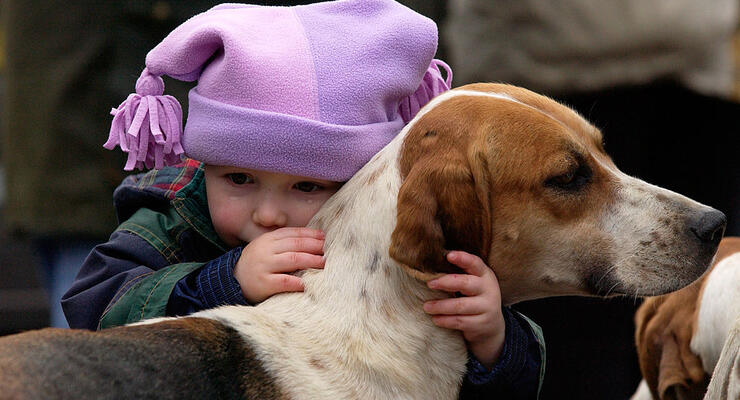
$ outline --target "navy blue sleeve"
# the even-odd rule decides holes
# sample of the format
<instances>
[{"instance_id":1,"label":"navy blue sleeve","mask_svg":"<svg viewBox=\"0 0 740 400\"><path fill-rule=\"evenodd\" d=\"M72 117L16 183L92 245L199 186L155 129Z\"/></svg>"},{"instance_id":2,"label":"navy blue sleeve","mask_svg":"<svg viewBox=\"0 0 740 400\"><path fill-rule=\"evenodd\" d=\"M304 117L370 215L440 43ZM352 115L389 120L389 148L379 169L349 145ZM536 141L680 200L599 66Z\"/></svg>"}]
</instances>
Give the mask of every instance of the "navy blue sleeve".
<instances>
[{"instance_id":1,"label":"navy blue sleeve","mask_svg":"<svg viewBox=\"0 0 740 400\"><path fill-rule=\"evenodd\" d=\"M126 231L115 231L107 242L95 247L87 257L71 288L64 295L61 301L64 312L71 328L96 330L102 316L107 310L114 303L133 286L154 272L169 265L168 261L153 247L139 236ZM247 304L233 275L233 269L241 253L241 248L236 248L203 266L179 281L168 299L166 316L187 315L197 311L225 304Z\"/></svg>"},{"instance_id":2,"label":"navy blue sleeve","mask_svg":"<svg viewBox=\"0 0 740 400\"><path fill-rule=\"evenodd\" d=\"M241 254L242 248L238 247L233 249L212 261L208 262L204 266L178 281L169 299L166 312L167 316L186 315L202 310L224 305L248 305L241 292L241 287L233 275L234 268Z\"/></svg>"},{"instance_id":3,"label":"navy blue sleeve","mask_svg":"<svg viewBox=\"0 0 740 400\"><path fill-rule=\"evenodd\" d=\"M459 398L467 400L472 399L490 399L494 398L517 399L536 399L538 390L540 367L541 363L539 345L527 322L522 320L507 308L502 308L506 326L504 347L496 364L489 370L473 357L469 358L466 375L464 379Z\"/></svg>"},{"instance_id":4,"label":"navy blue sleeve","mask_svg":"<svg viewBox=\"0 0 740 400\"><path fill-rule=\"evenodd\" d=\"M71 328L95 330L98 326L99 321L106 309L110 305L130 287L153 272L164 267L168 264L165 258L155 249L140 237L125 231L115 231L108 242L96 246L88 256L82 266L70 289L63 296L61 302L65 315Z\"/></svg>"}]
</instances>

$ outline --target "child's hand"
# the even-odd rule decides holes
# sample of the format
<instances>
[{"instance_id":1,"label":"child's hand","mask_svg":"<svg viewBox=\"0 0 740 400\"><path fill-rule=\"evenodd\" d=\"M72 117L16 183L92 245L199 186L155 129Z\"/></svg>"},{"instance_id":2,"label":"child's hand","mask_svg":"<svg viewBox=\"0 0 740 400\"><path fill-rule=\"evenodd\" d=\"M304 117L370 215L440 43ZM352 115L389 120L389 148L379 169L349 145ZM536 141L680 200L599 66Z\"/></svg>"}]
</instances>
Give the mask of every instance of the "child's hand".
<instances>
[{"instance_id":1,"label":"child's hand","mask_svg":"<svg viewBox=\"0 0 740 400\"><path fill-rule=\"evenodd\" d=\"M301 269L314 268L323 268L324 264L323 254L324 234L318 230L301 227L284 227L261 235L247 245L244 249L234 269L234 275L241 287L243 295L250 304L256 304L263 301L276 293L302 291L303 283L300 277L288 274Z\"/></svg>"},{"instance_id":2,"label":"child's hand","mask_svg":"<svg viewBox=\"0 0 740 400\"><path fill-rule=\"evenodd\" d=\"M496 277L492 270L477 256L461 251L452 251L446 256L449 262L461 268L466 274L448 274L428 282L429 288L442 290L453 293L460 292L464 296L439 300L427 301L424 305L425 312L432 315L433 321L437 326L462 331L469 349L482 365L490 369L496 362L503 348L505 333L505 323L501 308L501 297L499 285Z\"/></svg>"}]
</instances>

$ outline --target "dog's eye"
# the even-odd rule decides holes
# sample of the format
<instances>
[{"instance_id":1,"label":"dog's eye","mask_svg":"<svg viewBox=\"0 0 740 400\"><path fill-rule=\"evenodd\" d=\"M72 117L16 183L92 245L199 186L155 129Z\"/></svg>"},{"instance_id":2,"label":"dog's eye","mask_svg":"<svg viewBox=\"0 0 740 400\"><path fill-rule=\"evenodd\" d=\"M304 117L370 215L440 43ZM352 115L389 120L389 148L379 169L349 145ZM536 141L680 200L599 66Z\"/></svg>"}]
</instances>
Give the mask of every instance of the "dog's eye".
<instances>
[{"instance_id":1,"label":"dog's eye","mask_svg":"<svg viewBox=\"0 0 740 400\"><path fill-rule=\"evenodd\" d=\"M565 186L571 184L573 180L575 177L575 170L572 170L568 172L568 173L551 178L551 183L556 185L559 186Z\"/></svg>"},{"instance_id":2,"label":"dog's eye","mask_svg":"<svg viewBox=\"0 0 740 400\"><path fill-rule=\"evenodd\" d=\"M580 189L586 185L590 181L592 174L591 169L585 165L580 165L578 168L572 169L566 173L549 178L545 183L546 186L560 190L571 191L575 191Z\"/></svg>"}]
</instances>

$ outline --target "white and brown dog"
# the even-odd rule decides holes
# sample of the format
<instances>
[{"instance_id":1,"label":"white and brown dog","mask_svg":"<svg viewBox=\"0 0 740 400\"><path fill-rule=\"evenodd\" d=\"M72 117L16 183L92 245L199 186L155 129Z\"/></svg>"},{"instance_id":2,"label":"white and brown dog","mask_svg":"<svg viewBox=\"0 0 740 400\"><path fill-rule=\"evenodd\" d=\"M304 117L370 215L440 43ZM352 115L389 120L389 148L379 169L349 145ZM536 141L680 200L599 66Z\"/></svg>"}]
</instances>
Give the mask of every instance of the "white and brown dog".
<instances>
[{"instance_id":1,"label":"white and brown dog","mask_svg":"<svg viewBox=\"0 0 740 400\"><path fill-rule=\"evenodd\" d=\"M638 357L644 378L632 400L671 399L683 399L740 400L740 237L729 237L722 240L714 263L709 272L688 287L667 295L649 298L642 304L635 316Z\"/></svg>"},{"instance_id":2,"label":"white and brown dog","mask_svg":"<svg viewBox=\"0 0 740 400\"><path fill-rule=\"evenodd\" d=\"M432 100L405 129L325 204L309 225L326 231L325 269L304 272L305 292L276 295L255 307L230 306L200 312L185 318L164 318L96 333L48 329L0 339L0 398L156 398L363 399L456 399L468 356L460 333L435 326L421 308L424 301L445 295L427 288L423 281L436 274L457 271L443 258L447 249L461 249L481 256L496 271L505 304L554 295L655 295L683 288L702 274L714 255L726 220L722 213L684 197L620 173L603 150L601 133L576 113L550 99L513 86L478 83L447 92Z\"/></svg>"}]
</instances>

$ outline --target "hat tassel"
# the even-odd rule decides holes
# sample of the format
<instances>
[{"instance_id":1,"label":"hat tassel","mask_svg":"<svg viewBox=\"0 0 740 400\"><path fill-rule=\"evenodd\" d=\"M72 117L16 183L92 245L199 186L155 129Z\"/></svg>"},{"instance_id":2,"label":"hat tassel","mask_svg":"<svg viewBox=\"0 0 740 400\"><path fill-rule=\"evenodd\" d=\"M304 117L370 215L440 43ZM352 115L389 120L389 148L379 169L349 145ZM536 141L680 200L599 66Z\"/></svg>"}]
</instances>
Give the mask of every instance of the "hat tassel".
<instances>
[{"instance_id":1,"label":"hat tassel","mask_svg":"<svg viewBox=\"0 0 740 400\"><path fill-rule=\"evenodd\" d=\"M426 103L439 94L451 89L452 77L452 70L443 60L433 59L430 64L423 78L421 83L415 92L402 100L399 106L399 113L403 119L404 123L408 123ZM446 71L446 79L441 76L440 66Z\"/></svg>"},{"instance_id":2,"label":"hat tassel","mask_svg":"<svg viewBox=\"0 0 740 400\"><path fill-rule=\"evenodd\" d=\"M114 116L108 138L103 147L110 150L114 149L117 144L125 152L129 154L124 170L130 171L136 168L140 169L149 168L161 169L166 165L173 165L179 163L184 150L181 144L182 130L182 109L178 101L173 96L163 95L164 85L161 77L153 75L145 68L136 84L136 93L130 94L126 100L117 108L112 109L110 114Z\"/></svg>"}]
</instances>

